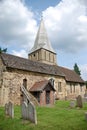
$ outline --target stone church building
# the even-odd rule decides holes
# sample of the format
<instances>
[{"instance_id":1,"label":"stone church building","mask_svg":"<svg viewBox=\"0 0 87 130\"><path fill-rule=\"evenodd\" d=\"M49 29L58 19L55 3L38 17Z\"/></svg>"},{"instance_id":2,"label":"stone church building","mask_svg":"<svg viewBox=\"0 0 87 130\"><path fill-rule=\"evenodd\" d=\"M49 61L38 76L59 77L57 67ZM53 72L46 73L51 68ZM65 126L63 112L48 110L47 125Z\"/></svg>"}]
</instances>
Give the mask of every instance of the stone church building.
<instances>
[{"instance_id":1,"label":"stone church building","mask_svg":"<svg viewBox=\"0 0 87 130\"><path fill-rule=\"evenodd\" d=\"M20 104L21 95L20 92L20 87L23 85L30 94L31 92L32 98L35 98L41 106L43 106L47 104L49 104L53 105L55 101L55 99L63 100L64 99L71 99L75 98L79 95L80 95L84 96L85 92L85 85L83 79L77 75L74 71L67 68L62 67L57 65L56 56L57 56L56 53L52 47L47 35L47 33L45 28L43 19L42 19L38 30L34 45L29 54L28 55L28 59L23 58L5 53L1 53L0 56L0 106L2 106L9 101L11 101L15 104Z\"/></svg>"}]
</instances>

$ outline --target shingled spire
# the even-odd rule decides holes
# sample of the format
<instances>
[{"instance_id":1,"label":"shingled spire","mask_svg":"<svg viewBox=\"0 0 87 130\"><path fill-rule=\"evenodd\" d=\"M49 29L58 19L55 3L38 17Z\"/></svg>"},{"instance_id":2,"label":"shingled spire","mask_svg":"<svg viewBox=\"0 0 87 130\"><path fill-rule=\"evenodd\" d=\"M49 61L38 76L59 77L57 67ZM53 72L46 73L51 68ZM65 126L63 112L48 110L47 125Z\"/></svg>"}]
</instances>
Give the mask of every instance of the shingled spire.
<instances>
[{"instance_id":1,"label":"shingled spire","mask_svg":"<svg viewBox=\"0 0 87 130\"><path fill-rule=\"evenodd\" d=\"M55 52L52 47L47 35L47 34L44 23L43 18L41 18L40 26L39 27L35 41L34 46L31 50L30 52L33 52L41 48L45 49L54 53L55 53Z\"/></svg>"},{"instance_id":2,"label":"shingled spire","mask_svg":"<svg viewBox=\"0 0 87 130\"><path fill-rule=\"evenodd\" d=\"M48 37L47 34L44 23L43 18L41 18L40 26L39 27L36 37L33 48L31 50L29 55L29 59L36 61L37 61L49 64L56 64L56 54L53 48L52 47Z\"/></svg>"}]
</instances>

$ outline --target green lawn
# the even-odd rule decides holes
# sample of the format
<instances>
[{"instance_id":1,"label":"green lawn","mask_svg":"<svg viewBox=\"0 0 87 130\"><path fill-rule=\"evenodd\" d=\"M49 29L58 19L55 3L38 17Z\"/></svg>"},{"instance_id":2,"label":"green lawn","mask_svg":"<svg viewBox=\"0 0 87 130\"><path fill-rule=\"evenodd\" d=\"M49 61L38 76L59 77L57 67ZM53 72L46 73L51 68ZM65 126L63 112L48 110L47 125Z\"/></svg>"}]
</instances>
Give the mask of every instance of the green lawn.
<instances>
[{"instance_id":1,"label":"green lawn","mask_svg":"<svg viewBox=\"0 0 87 130\"><path fill-rule=\"evenodd\" d=\"M15 109L15 115L14 119L10 119L10 118L5 116L4 108L0 108L0 130L87 130L87 121L85 119L85 113L87 110L87 103L85 103L83 108L79 109L76 108L72 109L69 108L69 103L70 105L69 101L57 101L54 107L37 107L37 113L38 123L39 124L35 125L32 123L28 121L25 121L21 119L20 108L21 107L16 106Z\"/></svg>"}]
</instances>

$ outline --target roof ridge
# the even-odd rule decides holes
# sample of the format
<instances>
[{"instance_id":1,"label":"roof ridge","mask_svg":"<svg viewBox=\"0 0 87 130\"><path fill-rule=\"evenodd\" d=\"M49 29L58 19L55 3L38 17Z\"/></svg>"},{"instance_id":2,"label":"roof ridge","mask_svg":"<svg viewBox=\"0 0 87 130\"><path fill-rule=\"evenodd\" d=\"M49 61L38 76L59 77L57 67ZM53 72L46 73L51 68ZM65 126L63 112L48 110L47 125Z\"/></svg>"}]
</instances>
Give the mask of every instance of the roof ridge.
<instances>
[{"instance_id":1,"label":"roof ridge","mask_svg":"<svg viewBox=\"0 0 87 130\"><path fill-rule=\"evenodd\" d=\"M34 83L41 83L39 82L50 81L45 79L43 80L37 81Z\"/></svg>"},{"instance_id":2,"label":"roof ridge","mask_svg":"<svg viewBox=\"0 0 87 130\"><path fill-rule=\"evenodd\" d=\"M52 66L54 65L43 63L36 61L31 60L27 58L22 57L11 54L5 53L0 54L3 56L4 55L12 56L13 57L23 59L31 62L35 64L35 63L39 63L41 65Z\"/></svg>"},{"instance_id":3,"label":"roof ridge","mask_svg":"<svg viewBox=\"0 0 87 130\"><path fill-rule=\"evenodd\" d=\"M72 71L76 72L72 69L61 66L58 67L71 71Z\"/></svg>"},{"instance_id":4,"label":"roof ridge","mask_svg":"<svg viewBox=\"0 0 87 130\"><path fill-rule=\"evenodd\" d=\"M65 78L67 81L78 82L83 83L84 80L72 70L70 69L55 65L51 65L43 63L37 62L39 61L34 61L24 58L18 56L10 55L12 54L2 53L1 55L1 59L5 62L3 62L7 68L9 68L21 70L28 71L32 72L45 74L53 76L52 75L58 76L65 77Z\"/></svg>"},{"instance_id":5,"label":"roof ridge","mask_svg":"<svg viewBox=\"0 0 87 130\"><path fill-rule=\"evenodd\" d=\"M1 55L6 55L15 57L23 59L28 59L20 56L19 56L11 54L5 53L1 53Z\"/></svg>"}]
</instances>

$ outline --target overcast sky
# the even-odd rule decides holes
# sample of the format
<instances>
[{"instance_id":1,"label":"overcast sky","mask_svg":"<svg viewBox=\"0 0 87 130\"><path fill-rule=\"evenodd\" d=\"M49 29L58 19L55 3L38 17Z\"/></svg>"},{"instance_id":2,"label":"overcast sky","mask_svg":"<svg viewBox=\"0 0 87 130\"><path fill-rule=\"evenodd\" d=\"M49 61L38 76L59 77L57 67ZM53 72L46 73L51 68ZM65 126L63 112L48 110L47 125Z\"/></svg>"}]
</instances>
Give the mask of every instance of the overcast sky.
<instances>
[{"instance_id":1,"label":"overcast sky","mask_svg":"<svg viewBox=\"0 0 87 130\"><path fill-rule=\"evenodd\" d=\"M57 54L57 59L58 65L66 67L73 69L74 64L77 63L81 71L81 75L84 80L87 80L87 0L0 0L0 46L3 48L8 48L8 53L24 57L27 57L27 55L34 44L35 37L37 32L41 17L41 14L43 14L43 17L49 38L51 43Z\"/></svg>"}]
</instances>

